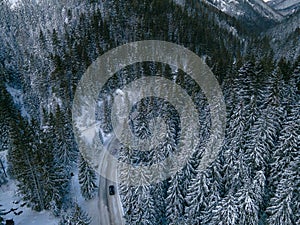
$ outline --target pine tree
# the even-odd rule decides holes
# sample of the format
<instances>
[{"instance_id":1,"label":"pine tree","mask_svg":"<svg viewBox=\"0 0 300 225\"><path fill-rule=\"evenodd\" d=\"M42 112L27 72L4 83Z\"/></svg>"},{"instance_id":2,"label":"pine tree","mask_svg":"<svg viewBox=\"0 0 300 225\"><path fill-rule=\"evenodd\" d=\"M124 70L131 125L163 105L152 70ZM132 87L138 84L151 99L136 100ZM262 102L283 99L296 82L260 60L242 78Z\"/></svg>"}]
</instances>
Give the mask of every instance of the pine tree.
<instances>
[{"instance_id":1,"label":"pine tree","mask_svg":"<svg viewBox=\"0 0 300 225\"><path fill-rule=\"evenodd\" d=\"M252 186L249 179L248 179L248 183L244 183L246 184L238 191L236 195L237 203L237 207L239 214L239 224L245 224L254 225L258 224L259 205L259 201L255 197L256 193L254 192L256 191Z\"/></svg>"},{"instance_id":2,"label":"pine tree","mask_svg":"<svg viewBox=\"0 0 300 225\"><path fill-rule=\"evenodd\" d=\"M154 225L157 224L156 219L156 210L154 207L154 199L151 193L152 186L147 186L142 188L142 193L140 194L141 198L139 203L140 203L138 207L141 207L142 211L140 215L139 214L140 219L134 224L150 225Z\"/></svg>"},{"instance_id":3,"label":"pine tree","mask_svg":"<svg viewBox=\"0 0 300 225\"><path fill-rule=\"evenodd\" d=\"M0 151L8 151L11 147L12 143L11 142L12 138L11 136L12 126L11 121L15 119L17 113L14 107L12 99L10 95L7 91L3 80L0 77ZM2 72L0 67L0 73Z\"/></svg>"},{"instance_id":4,"label":"pine tree","mask_svg":"<svg viewBox=\"0 0 300 225\"><path fill-rule=\"evenodd\" d=\"M209 195L209 180L208 176L207 171L202 172L200 170L197 174L196 178L192 180L190 185L187 190L187 194L186 199L187 205L185 214L186 220L188 224L196 224L201 222L201 218L202 214L207 208L208 204L208 200L207 196Z\"/></svg>"},{"instance_id":5,"label":"pine tree","mask_svg":"<svg viewBox=\"0 0 300 225\"><path fill-rule=\"evenodd\" d=\"M43 192L42 185L40 181L40 176L38 167L39 163L37 159L38 146L36 141L38 140L35 135L35 129L20 117L18 123L14 126L13 143L13 147L8 156L8 161L11 167L12 177L19 181L18 186L22 194L24 199L30 202L33 208L37 210L41 210L45 209L45 202L43 196Z\"/></svg>"},{"instance_id":6,"label":"pine tree","mask_svg":"<svg viewBox=\"0 0 300 225\"><path fill-rule=\"evenodd\" d=\"M67 172L70 173L71 170L74 166L76 162L77 158L77 151L74 145L73 139L73 135L71 125L71 123L69 119L70 118L70 114L61 110L59 106L58 106L55 113L55 116L51 122L51 126L55 127L54 128L54 131L56 135L54 146L56 150L56 154L55 155L57 162L64 166Z\"/></svg>"},{"instance_id":7,"label":"pine tree","mask_svg":"<svg viewBox=\"0 0 300 225\"><path fill-rule=\"evenodd\" d=\"M154 222L157 224L166 224L166 202L165 200L167 196L167 190L168 182L166 181L164 181L159 183L154 186L152 191L151 192L152 197L154 200L154 207L153 205L155 218Z\"/></svg>"},{"instance_id":8,"label":"pine tree","mask_svg":"<svg viewBox=\"0 0 300 225\"><path fill-rule=\"evenodd\" d=\"M11 168L10 170L13 178L15 178L18 182L18 187L22 195L23 199L29 201L33 209L38 210L51 209L54 214L58 215L63 204L66 200L69 186L69 179L66 175L61 164L57 164L55 160L55 150L53 142L55 134L47 130L41 131L38 127L36 122L33 119L29 125L21 116L14 127L13 140L13 147L8 156L8 161Z\"/></svg>"},{"instance_id":9,"label":"pine tree","mask_svg":"<svg viewBox=\"0 0 300 225\"><path fill-rule=\"evenodd\" d=\"M3 164L4 161L2 157L0 155L0 187L5 184L7 183L8 179L6 169L4 166L4 162Z\"/></svg>"},{"instance_id":10,"label":"pine tree","mask_svg":"<svg viewBox=\"0 0 300 225\"><path fill-rule=\"evenodd\" d=\"M296 225L299 220L299 179L299 174L296 174L300 164L298 160L295 165L296 168L292 168L288 167L284 172L284 177L281 179L276 188L275 195L270 201L270 206L266 209L269 215L268 220L268 224L277 225Z\"/></svg>"},{"instance_id":11,"label":"pine tree","mask_svg":"<svg viewBox=\"0 0 300 225\"><path fill-rule=\"evenodd\" d=\"M74 203L74 204L70 210L65 214L63 216L59 223L61 225L89 225L91 222L91 218L87 213L82 210L78 204L79 203Z\"/></svg>"},{"instance_id":12,"label":"pine tree","mask_svg":"<svg viewBox=\"0 0 300 225\"><path fill-rule=\"evenodd\" d=\"M79 182L82 196L87 200L91 199L95 196L97 187L96 182L96 175L95 171L91 168L83 157L82 154L79 161Z\"/></svg>"},{"instance_id":13,"label":"pine tree","mask_svg":"<svg viewBox=\"0 0 300 225\"><path fill-rule=\"evenodd\" d=\"M216 225L214 224L223 225L229 225L227 224L234 225L238 225L239 223L239 215L237 205L238 204L236 198L231 194L230 194L224 198L214 207L212 211L212 215L206 218L210 218L207 220L203 221L204 224L211 225Z\"/></svg>"},{"instance_id":14,"label":"pine tree","mask_svg":"<svg viewBox=\"0 0 300 225\"><path fill-rule=\"evenodd\" d=\"M167 192L166 204L167 204L166 208L167 218L168 224L177 225L182 224L182 223L184 219L184 200L185 202L182 192L184 191L180 188L182 188L182 184L179 182L182 182L182 175L183 175L182 171L178 171L170 180L170 185Z\"/></svg>"},{"instance_id":15,"label":"pine tree","mask_svg":"<svg viewBox=\"0 0 300 225\"><path fill-rule=\"evenodd\" d=\"M265 170L269 160L271 152L275 145L275 141L277 128L274 125L273 118L270 118L267 113L270 111L267 111L255 121L253 125L247 133L246 140L247 138L247 142L245 145L245 155L247 163L253 172L259 170Z\"/></svg>"},{"instance_id":16,"label":"pine tree","mask_svg":"<svg viewBox=\"0 0 300 225\"><path fill-rule=\"evenodd\" d=\"M240 180L234 180L234 182L231 180L238 178L237 175L241 175L239 170L241 155L243 151L245 142L245 136L244 136L246 128L245 109L243 103L237 103L231 116L229 120L229 124L226 130L226 138L223 152L222 152L224 160L224 173L225 191L227 192L231 189L239 188Z\"/></svg>"},{"instance_id":17,"label":"pine tree","mask_svg":"<svg viewBox=\"0 0 300 225\"><path fill-rule=\"evenodd\" d=\"M299 218L298 208L299 204L299 175L298 171L299 167L299 150L300 152L299 143L299 132L300 128L299 107L293 105L293 108L289 108L289 111L283 124L283 127L280 133L278 146L276 148L273 157L273 161L271 164L271 188L276 191L270 201L267 211L269 216L268 221L269 224L296 224L296 222Z\"/></svg>"},{"instance_id":18,"label":"pine tree","mask_svg":"<svg viewBox=\"0 0 300 225\"><path fill-rule=\"evenodd\" d=\"M54 215L58 216L65 203L69 198L68 194L70 187L70 176L66 172L63 165L62 165L55 160L55 149L53 141L55 139L55 135L52 131L51 126L49 130L45 130L40 136L40 140L39 151L37 155L37 159L40 167L39 171L44 192L45 206L46 209L51 209Z\"/></svg>"}]
</instances>

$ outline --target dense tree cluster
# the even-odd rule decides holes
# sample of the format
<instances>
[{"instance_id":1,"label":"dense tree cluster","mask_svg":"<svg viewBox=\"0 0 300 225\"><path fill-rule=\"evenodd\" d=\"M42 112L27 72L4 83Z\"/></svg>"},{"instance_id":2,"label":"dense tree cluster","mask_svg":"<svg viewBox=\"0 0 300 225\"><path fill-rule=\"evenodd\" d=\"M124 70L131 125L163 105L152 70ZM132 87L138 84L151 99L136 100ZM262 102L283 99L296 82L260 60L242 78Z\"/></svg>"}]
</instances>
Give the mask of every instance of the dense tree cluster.
<instances>
[{"instance_id":1,"label":"dense tree cluster","mask_svg":"<svg viewBox=\"0 0 300 225\"><path fill-rule=\"evenodd\" d=\"M70 1L65 5L56 2L49 8L46 0L35 2L23 0L17 8L11 8L6 1L0 1L0 150L8 152L8 171L11 177L17 181L19 190L24 200L35 210L51 210L57 216L62 216L60 224L89 224L91 219L79 206L71 192L71 174L78 172L81 194L87 201L96 196L97 184L96 173L79 153L73 136L71 116L72 102L77 84L87 67L100 55L112 48L128 42L149 39L157 39L184 45L204 59L216 76L223 90L227 107L227 124L224 144L216 160L204 171L198 168L206 142L210 135L210 109L205 95L190 77L182 71L160 63L139 63L126 67L113 76L104 86L98 98L104 103L97 118L101 123L100 127L105 135L112 132L110 117L113 92L127 84L144 76L162 76L181 86L191 98L197 107L201 129L198 133L189 132L187 137L180 137L180 116L169 102L154 97L141 100L132 109L130 123L133 133L142 139L152 134L153 123L165 123L166 134L158 139L163 141L149 151L126 148L117 149L115 154L121 161L137 165L149 165L159 162L176 153L179 138L199 139L199 143L183 168L170 178L160 183L152 183L152 174L141 174L142 186L136 187L123 185L121 181L132 179L129 171L120 171L120 191L126 224L237 224L275 224L281 225L300 224L299 174L300 88L300 61L274 60L268 38L260 39L251 27L251 34L243 24L200 1L190 1L182 7L169 0L135 1ZM169 174L168 168L158 164L159 170ZM0 172L0 186L3 179Z\"/></svg>"}]
</instances>

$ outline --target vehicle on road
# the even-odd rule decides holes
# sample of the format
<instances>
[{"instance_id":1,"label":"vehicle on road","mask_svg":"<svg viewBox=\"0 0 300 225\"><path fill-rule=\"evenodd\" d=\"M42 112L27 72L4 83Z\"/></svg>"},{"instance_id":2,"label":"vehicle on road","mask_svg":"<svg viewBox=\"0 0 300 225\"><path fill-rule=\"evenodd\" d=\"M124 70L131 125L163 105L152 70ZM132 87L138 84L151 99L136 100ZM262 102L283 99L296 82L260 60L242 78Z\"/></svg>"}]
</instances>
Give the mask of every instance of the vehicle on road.
<instances>
[{"instance_id":1,"label":"vehicle on road","mask_svg":"<svg viewBox=\"0 0 300 225\"><path fill-rule=\"evenodd\" d=\"M115 189L114 185L110 185L109 188L109 195L114 195L115 193Z\"/></svg>"}]
</instances>

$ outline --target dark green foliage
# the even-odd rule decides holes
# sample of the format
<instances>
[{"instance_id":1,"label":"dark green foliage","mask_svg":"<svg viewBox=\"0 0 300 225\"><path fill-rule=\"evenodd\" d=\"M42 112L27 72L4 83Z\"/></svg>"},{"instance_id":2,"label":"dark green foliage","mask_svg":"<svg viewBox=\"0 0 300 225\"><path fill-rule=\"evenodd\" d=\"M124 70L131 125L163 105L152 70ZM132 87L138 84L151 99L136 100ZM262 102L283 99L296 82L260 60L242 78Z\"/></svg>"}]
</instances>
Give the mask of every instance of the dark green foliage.
<instances>
[{"instance_id":1,"label":"dark green foliage","mask_svg":"<svg viewBox=\"0 0 300 225\"><path fill-rule=\"evenodd\" d=\"M82 155L81 156L79 162L79 182L82 196L87 200L91 199L95 196L97 188L96 181L96 175L95 171L91 168L87 161L84 159Z\"/></svg>"},{"instance_id":2,"label":"dark green foliage","mask_svg":"<svg viewBox=\"0 0 300 225\"><path fill-rule=\"evenodd\" d=\"M270 201L267 211L269 215L268 224L296 224L296 222L299 218L299 177L299 131L300 129L299 106L292 105L292 108L289 108L280 133L278 144L273 154L273 160L271 164L271 186L273 190L275 190Z\"/></svg>"},{"instance_id":3,"label":"dark green foliage","mask_svg":"<svg viewBox=\"0 0 300 225\"><path fill-rule=\"evenodd\" d=\"M32 208L39 211L45 209L52 209L57 215L64 202L64 197L68 190L68 180L63 169L63 165L57 163L54 157L55 153L55 149L53 145L53 133L44 132L40 131L33 120L31 124L19 117L19 121L15 124L13 136L13 145L8 158L11 169L10 170L12 177L18 181L18 186L24 200L29 201Z\"/></svg>"},{"instance_id":4,"label":"dark green foliage","mask_svg":"<svg viewBox=\"0 0 300 225\"><path fill-rule=\"evenodd\" d=\"M88 225L91 223L91 219L86 212L83 211L77 203L74 203L72 207L70 208L68 212L67 212L63 215L61 221L60 219L59 225Z\"/></svg>"},{"instance_id":5,"label":"dark green foliage","mask_svg":"<svg viewBox=\"0 0 300 225\"><path fill-rule=\"evenodd\" d=\"M2 156L1 158L0 156L0 187L8 182L8 178L6 169L3 162L4 161Z\"/></svg>"},{"instance_id":6,"label":"dark green foliage","mask_svg":"<svg viewBox=\"0 0 300 225\"><path fill-rule=\"evenodd\" d=\"M14 131L14 138L13 147L9 154L8 158L11 168L11 175L19 181L19 187L21 191L24 196L24 200L28 200L32 203L32 207L38 210L42 210L45 209L45 204L44 199L42 195L42 189L39 177L38 167L35 163L37 162L36 158L38 151L37 143L35 141L35 137L34 128L21 118L19 118L18 124L15 124Z\"/></svg>"},{"instance_id":7,"label":"dark green foliage","mask_svg":"<svg viewBox=\"0 0 300 225\"><path fill-rule=\"evenodd\" d=\"M168 224L172 224L177 225L181 224L184 220L184 202L185 202L184 198L183 193L185 190L182 189L182 185L181 183L183 179L182 180L182 175L183 175L181 171L178 171L175 176L170 179L170 185L167 191L166 205L166 209L167 217Z\"/></svg>"},{"instance_id":8,"label":"dark green foliage","mask_svg":"<svg viewBox=\"0 0 300 225\"><path fill-rule=\"evenodd\" d=\"M79 180L83 197L88 200L94 197L96 189L96 174L82 157L77 165L78 151L73 136L70 111L77 84L87 68L96 58L114 47L130 42L148 39L163 40L183 45L205 59L222 86L227 104L227 129L223 148L217 160L205 171L197 169L203 150L203 146L210 135L210 109L204 96L183 71L174 72L171 67L157 63L141 63L125 68L108 81L103 91L104 107L100 127L106 134L111 132L109 100L115 90L144 75L162 76L186 89L198 108L201 131L189 134L193 138L202 140L185 167L172 178L160 183L151 185L151 174L142 174L142 179L150 184L138 188L121 185L120 192L127 224L233 224L299 224L299 143L299 58L295 65L283 58L279 62L273 61L274 54L270 48L270 40L257 34L258 30L224 14L202 1L196 0L187 0L183 7L167 0L136 1L100 1L91 1L78 1L63 8L57 2L51 6L40 4L24 4L24 10L12 10L2 2L0 9L0 44L0 151L8 150L9 169L11 176L17 180L19 189L23 196L35 210L51 209L56 215L69 206L70 175L79 164ZM173 112L164 114L164 121L170 122L166 140L149 154L134 152L126 148L119 152L119 159L133 164L158 162L175 153L179 127L175 123L178 119ZM90 218L75 203L60 224L89 224ZM144 138L151 133L146 115L142 115L138 121L132 121L133 129L137 136ZM147 112L157 111L157 117L164 111L153 101L141 101L141 109ZM21 104L9 94L8 87L14 87L24 95ZM120 179L130 179L130 173L121 171ZM17 109L22 109L29 114L29 118L21 117ZM294 31L296 40L299 29ZM167 174L169 168L163 168Z\"/></svg>"},{"instance_id":9,"label":"dark green foliage","mask_svg":"<svg viewBox=\"0 0 300 225\"><path fill-rule=\"evenodd\" d=\"M11 139L12 123L15 119L17 112L13 104L13 103L12 99L10 95L7 91L4 83L0 77L0 151L6 151L10 149L11 147Z\"/></svg>"},{"instance_id":10,"label":"dark green foliage","mask_svg":"<svg viewBox=\"0 0 300 225\"><path fill-rule=\"evenodd\" d=\"M74 141L71 120L71 115L69 111L62 111L59 106L56 109L55 115L50 122L50 126L51 126L53 130L51 130L53 136L55 134L55 138L53 137L55 152L55 159L57 163L64 167L65 171L69 173L76 164L77 158L77 150Z\"/></svg>"}]
</instances>

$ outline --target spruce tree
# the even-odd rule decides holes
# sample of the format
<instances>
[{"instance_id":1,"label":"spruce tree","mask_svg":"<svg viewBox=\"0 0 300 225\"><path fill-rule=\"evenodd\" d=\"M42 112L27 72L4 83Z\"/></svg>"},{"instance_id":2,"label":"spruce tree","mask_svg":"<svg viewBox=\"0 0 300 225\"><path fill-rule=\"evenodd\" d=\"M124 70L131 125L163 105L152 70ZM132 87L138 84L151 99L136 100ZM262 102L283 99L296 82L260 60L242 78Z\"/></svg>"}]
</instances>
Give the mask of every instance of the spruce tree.
<instances>
[{"instance_id":1,"label":"spruce tree","mask_svg":"<svg viewBox=\"0 0 300 225\"><path fill-rule=\"evenodd\" d=\"M79 163L79 182L82 196L87 200L91 199L95 196L97 188L96 181L96 174L95 172L89 165L83 157L81 154L80 158Z\"/></svg>"},{"instance_id":2,"label":"spruce tree","mask_svg":"<svg viewBox=\"0 0 300 225\"><path fill-rule=\"evenodd\" d=\"M170 180L170 185L167 192L166 204L167 204L166 208L167 218L168 224L177 225L182 224L184 217L184 202L183 191L185 191L186 190L182 190L182 177L183 173L180 169Z\"/></svg>"},{"instance_id":3,"label":"spruce tree","mask_svg":"<svg viewBox=\"0 0 300 225\"><path fill-rule=\"evenodd\" d=\"M296 224L296 222L299 218L298 205L299 207L299 175L298 171L299 167L299 154L300 150L299 145L300 141L299 139L300 135L299 132L300 128L299 107L294 105L287 113L286 118L283 124L283 127L280 133L278 146L276 148L273 155L273 161L271 164L271 187L275 192L269 203L267 210L268 216L268 224Z\"/></svg>"},{"instance_id":4,"label":"spruce tree","mask_svg":"<svg viewBox=\"0 0 300 225\"><path fill-rule=\"evenodd\" d=\"M49 127L49 130L45 130L41 133L40 138L40 143L38 155L37 154L40 170L39 168L40 176L42 177L41 181L43 186L45 203L45 208L51 210L57 217L60 213L60 211L69 198L68 194L70 189L70 176L65 170L64 166L57 162L55 158L56 150L54 146L53 140L55 139L55 135L52 131L51 127Z\"/></svg>"},{"instance_id":5,"label":"spruce tree","mask_svg":"<svg viewBox=\"0 0 300 225\"><path fill-rule=\"evenodd\" d=\"M220 201L218 203L212 210L212 213L210 217L208 217L209 219L204 221L204 224L211 225L216 225L214 224L223 225L229 225L227 224L234 225L238 225L239 223L239 214L237 206L237 200L235 196L234 196L230 193L229 195L224 198Z\"/></svg>"},{"instance_id":6,"label":"spruce tree","mask_svg":"<svg viewBox=\"0 0 300 225\"><path fill-rule=\"evenodd\" d=\"M16 119L15 118L17 114L17 110L15 108L13 104L12 98L11 96L6 89L6 87L2 76L0 79L0 151L8 151L12 146L12 139L11 135L12 129L12 121ZM0 66L0 73L2 72Z\"/></svg>"},{"instance_id":7,"label":"spruce tree","mask_svg":"<svg viewBox=\"0 0 300 225\"><path fill-rule=\"evenodd\" d=\"M257 198L256 200L256 191L252 186L249 178L248 182L245 182L245 185L238 191L236 195L237 203L237 207L239 214L239 224L245 224L254 225L258 224L259 206L259 202Z\"/></svg>"},{"instance_id":8,"label":"spruce tree","mask_svg":"<svg viewBox=\"0 0 300 225\"><path fill-rule=\"evenodd\" d=\"M18 182L18 187L23 196L24 200L30 201L32 208L37 210L41 210L45 209L45 201L43 197L43 192L40 173L39 172L39 167L40 163L38 160L38 139L35 132L36 127L31 126L20 116L17 123L14 127L13 140L13 146L11 151L9 152L8 159L11 168L10 170L13 178L15 178Z\"/></svg>"},{"instance_id":9,"label":"spruce tree","mask_svg":"<svg viewBox=\"0 0 300 225\"><path fill-rule=\"evenodd\" d=\"M53 126L56 137L55 136L55 141L54 146L56 150L56 154L55 155L57 162L64 166L65 170L69 173L70 173L76 162L77 158L77 151L74 144L72 129L71 127L70 114L66 111L61 110L59 106L57 106L55 114L55 116L51 122L51 126Z\"/></svg>"},{"instance_id":10,"label":"spruce tree","mask_svg":"<svg viewBox=\"0 0 300 225\"><path fill-rule=\"evenodd\" d=\"M74 203L70 210L65 214L63 216L59 223L61 225L89 225L91 222L91 217L85 212L84 212L78 204L79 203Z\"/></svg>"},{"instance_id":11,"label":"spruce tree","mask_svg":"<svg viewBox=\"0 0 300 225\"><path fill-rule=\"evenodd\" d=\"M202 217L203 212L207 209L208 204L208 200L207 196L209 195L209 180L208 176L207 171L201 172L203 171L198 171L196 178L192 180L190 185L187 190L187 194L186 198L187 206L185 212L185 217L187 224L196 224L201 223Z\"/></svg>"}]
</instances>

